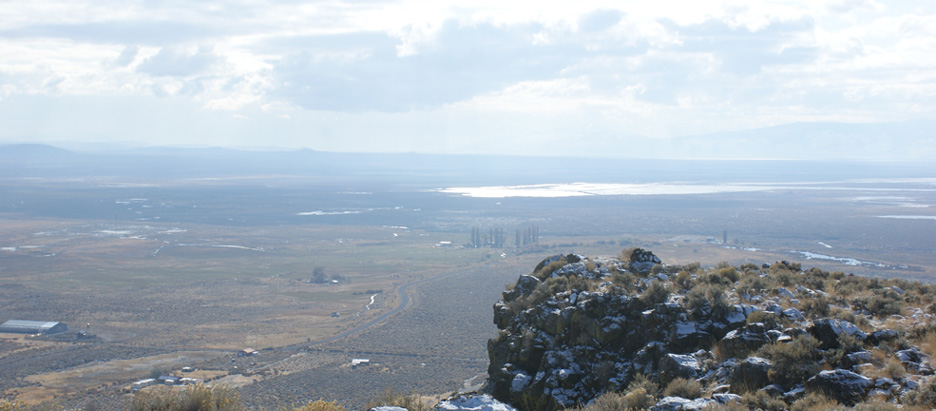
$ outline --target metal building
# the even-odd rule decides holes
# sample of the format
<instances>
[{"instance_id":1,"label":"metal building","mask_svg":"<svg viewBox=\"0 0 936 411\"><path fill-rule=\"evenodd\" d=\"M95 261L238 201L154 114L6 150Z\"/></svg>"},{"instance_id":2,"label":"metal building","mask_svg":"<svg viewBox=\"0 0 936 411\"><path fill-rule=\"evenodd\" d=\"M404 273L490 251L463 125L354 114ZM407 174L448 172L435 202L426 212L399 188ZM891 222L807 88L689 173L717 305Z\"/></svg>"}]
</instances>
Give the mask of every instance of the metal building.
<instances>
[{"instance_id":1,"label":"metal building","mask_svg":"<svg viewBox=\"0 0 936 411\"><path fill-rule=\"evenodd\" d=\"M63 332L67 330L67 327L64 323L51 321L10 320L0 325L0 333L13 333L36 334L53 334Z\"/></svg>"}]
</instances>

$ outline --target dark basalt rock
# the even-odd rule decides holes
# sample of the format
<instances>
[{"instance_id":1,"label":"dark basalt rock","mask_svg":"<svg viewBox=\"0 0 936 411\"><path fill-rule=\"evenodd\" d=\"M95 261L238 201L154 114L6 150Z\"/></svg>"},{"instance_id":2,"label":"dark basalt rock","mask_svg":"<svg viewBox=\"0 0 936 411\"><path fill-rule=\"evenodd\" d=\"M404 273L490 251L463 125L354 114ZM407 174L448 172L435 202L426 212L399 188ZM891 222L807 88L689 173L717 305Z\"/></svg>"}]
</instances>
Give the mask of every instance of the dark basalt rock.
<instances>
[{"instance_id":1,"label":"dark basalt rock","mask_svg":"<svg viewBox=\"0 0 936 411\"><path fill-rule=\"evenodd\" d=\"M751 352L772 341L763 323L754 323L744 326L743 328L731 331L724 336L718 343L722 350L729 355L733 356L748 352Z\"/></svg>"},{"instance_id":2,"label":"dark basalt rock","mask_svg":"<svg viewBox=\"0 0 936 411\"><path fill-rule=\"evenodd\" d=\"M896 340L900 337L898 331L891 329L882 329L874 332L868 336L868 341L876 346L884 342L888 342Z\"/></svg>"},{"instance_id":3,"label":"dark basalt rock","mask_svg":"<svg viewBox=\"0 0 936 411\"><path fill-rule=\"evenodd\" d=\"M833 349L839 347L839 337L844 334L853 336L862 342L866 337L866 334L853 324L847 321L827 318L814 321L813 325L807 329L810 334L820 342L822 349Z\"/></svg>"},{"instance_id":4,"label":"dark basalt rock","mask_svg":"<svg viewBox=\"0 0 936 411\"><path fill-rule=\"evenodd\" d=\"M864 398L869 390L874 386L874 381L868 378L848 370L836 369L837 370L822 371L817 375L809 379L806 383L807 391L820 393L849 406L853 405Z\"/></svg>"},{"instance_id":5,"label":"dark basalt rock","mask_svg":"<svg viewBox=\"0 0 936 411\"><path fill-rule=\"evenodd\" d=\"M755 391L765 387L770 384L768 373L772 365L770 361L766 359L758 357L749 357L738 364L732 371L730 379L731 387L730 392L737 394L742 394L746 392Z\"/></svg>"},{"instance_id":6,"label":"dark basalt rock","mask_svg":"<svg viewBox=\"0 0 936 411\"><path fill-rule=\"evenodd\" d=\"M650 272L654 265L662 263L660 259L651 252L638 248L632 252L630 257L629 270L635 273L645 274Z\"/></svg>"},{"instance_id":7,"label":"dark basalt rock","mask_svg":"<svg viewBox=\"0 0 936 411\"><path fill-rule=\"evenodd\" d=\"M826 318L806 320L817 313L795 299L817 298L822 293L795 284L782 288L757 288L733 289L729 280L702 277L717 275L713 270L691 279L692 285L723 287L717 311L711 297L689 304L690 290L674 282L677 274L665 271L651 276L647 274L661 260L647 250L635 249L626 263L612 259L593 260L574 254L558 255L542 260L532 275L523 275L494 307L494 320L499 335L488 342L490 393L498 400L528 409L573 407L586 404L608 391L623 392L639 373L662 386L678 377L697 381L705 387L706 398L692 400L675 397L661 398L651 410L695 410L741 400L739 394L766 394L789 405L811 392L819 392L849 406L866 399L871 395L899 404L908 392L920 388L921 376L934 373L929 358L917 346L894 353L888 349L872 349L872 345L895 341L900 337L894 329L883 329L867 334L849 321ZM902 362L908 376L897 381L885 378L872 380L853 371L866 372L869 363L878 364L872 350ZM844 335L864 343L868 351L836 352ZM777 263L764 270L789 270L793 279L803 275L796 263ZM785 344L812 344L810 336L818 341L818 348L811 351L784 351ZM775 321L764 315L765 323L748 323L750 314L760 311L776 313ZM782 369L806 374L783 379ZM840 368L819 372L814 361L825 359L822 368ZM768 273L751 273L749 267L745 279L755 279ZM661 282L669 294L646 294L658 291ZM626 269L640 276L613 275ZM548 266L552 273L541 271Z\"/></svg>"}]
</instances>

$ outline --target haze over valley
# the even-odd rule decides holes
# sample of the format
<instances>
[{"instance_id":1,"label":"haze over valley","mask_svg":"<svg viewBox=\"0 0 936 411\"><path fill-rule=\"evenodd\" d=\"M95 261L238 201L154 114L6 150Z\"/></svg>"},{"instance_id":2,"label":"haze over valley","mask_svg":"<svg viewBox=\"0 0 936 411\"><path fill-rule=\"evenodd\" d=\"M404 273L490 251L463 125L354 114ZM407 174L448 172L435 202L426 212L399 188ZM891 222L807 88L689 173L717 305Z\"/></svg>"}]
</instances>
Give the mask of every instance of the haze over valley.
<instances>
[{"instance_id":1,"label":"haze over valley","mask_svg":"<svg viewBox=\"0 0 936 411\"><path fill-rule=\"evenodd\" d=\"M225 150L163 150L125 155L66 151L40 146L0 147L5 169L0 185L4 231L0 240L1 318L61 321L70 327L68 334L30 339L4 333L3 395L23 401L120 407L131 384L157 370L197 369L196 378L236 387L248 405L297 404L325 397L358 409L387 386L405 392L446 393L475 387L486 379L486 341L493 336L490 308L504 286L548 254L614 255L627 246L652 248L667 264L768 263L784 260L862 275L932 281L936 272L936 238L932 237L936 185L926 164L636 160L609 164L580 159L412 155L361 155L314 152L261 153L262 161L244 162L255 154ZM258 357L237 357L235 353L246 348L261 350ZM351 367L352 360L363 358L372 365ZM75 340L77 330L93 337Z\"/></svg>"}]
</instances>

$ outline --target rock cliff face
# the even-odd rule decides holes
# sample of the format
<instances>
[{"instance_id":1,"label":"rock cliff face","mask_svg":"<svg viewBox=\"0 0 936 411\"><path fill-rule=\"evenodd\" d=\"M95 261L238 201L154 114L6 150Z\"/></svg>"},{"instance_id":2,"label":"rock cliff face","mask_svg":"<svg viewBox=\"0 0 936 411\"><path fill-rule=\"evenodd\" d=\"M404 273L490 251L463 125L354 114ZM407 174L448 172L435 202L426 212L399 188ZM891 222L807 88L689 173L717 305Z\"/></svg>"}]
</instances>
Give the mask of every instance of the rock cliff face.
<instances>
[{"instance_id":1,"label":"rock cliff face","mask_svg":"<svg viewBox=\"0 0 936 411\"><path fill-rule=\"evenodd\" d=\"M629 393L635 381L649 381L662 390L646 393L654 409L700 409L708 405L747 400L755 394L791 404L809 393L817 393L849 406L872 397L897 403L922 385L933 372L926 354L906 340L914 330L933 326L933 316L906 304L907 298L883 282L817 270L801 271L798 265L782 262L768 266L716 267L664 267L654 254L639 249L629 251L624 259L560 255L545 259L530 275L522 275L494 307L494 321L500 333L488 342L490 387L494 397L522 409L546 409L585 405L607 392ZM919 297L933 290L900 283ZM696 385L688 394L670 385Z\"/></svg>"}]
</instances>

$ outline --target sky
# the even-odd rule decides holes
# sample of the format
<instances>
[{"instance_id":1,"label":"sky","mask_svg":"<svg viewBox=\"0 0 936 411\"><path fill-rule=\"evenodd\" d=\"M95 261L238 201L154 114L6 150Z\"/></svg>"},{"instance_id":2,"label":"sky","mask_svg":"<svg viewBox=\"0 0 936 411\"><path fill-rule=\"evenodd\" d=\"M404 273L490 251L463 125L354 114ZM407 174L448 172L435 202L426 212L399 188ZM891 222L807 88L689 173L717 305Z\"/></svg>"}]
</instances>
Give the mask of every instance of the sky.
<instances>
[{"instance_id":1,"label":"sky","mask_svg":"<svg viewBox=\"0 0 936 411\"><path fill-rule=\"evenodd\" d=\"M308 149L350 152L396 152L651 157L680 152L723 150L752 140L745 130L782 127L755 150L739 150L731 155L758 155L765 147L827 139L820 149L872 157L880 151L855 149L855 142L903 137L918 155L936 154L936 144L926 129L907 137L904 130L929 126L936 116L936 1L811 0L767 1L702 0L680 1L365 1L182 1L36 0L1 2L0 9L0 143L42 142L67 146L85 143L154 146ZM835 126L875 124L878 131L854 141ZM783 126L800 123L824 125L817 130Z\"/></svg>"}]
</instances>

